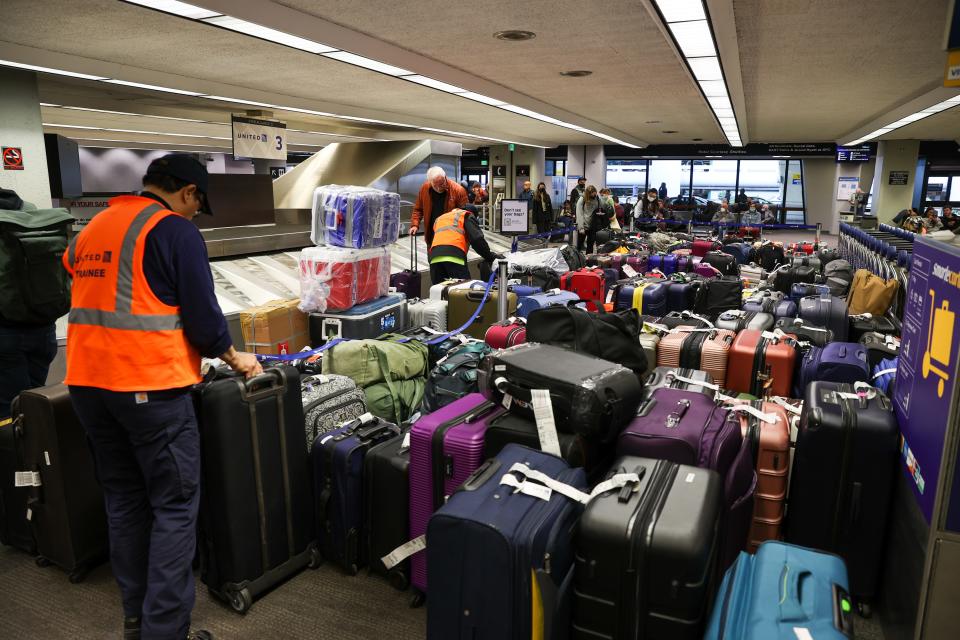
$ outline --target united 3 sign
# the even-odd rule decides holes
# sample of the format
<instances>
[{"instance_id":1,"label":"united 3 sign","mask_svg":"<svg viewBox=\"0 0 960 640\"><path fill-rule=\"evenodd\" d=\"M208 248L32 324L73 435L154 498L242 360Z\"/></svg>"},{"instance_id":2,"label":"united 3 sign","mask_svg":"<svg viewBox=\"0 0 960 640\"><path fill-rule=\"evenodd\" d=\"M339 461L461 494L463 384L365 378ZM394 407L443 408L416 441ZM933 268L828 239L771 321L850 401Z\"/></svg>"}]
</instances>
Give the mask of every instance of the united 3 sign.
<instances>
[{"instance_id":1,"label":"united 3 sign","mask_svg":"<svg viewBox=\"0 0 960 640\"><path fill-rule=\"evenodd\" d=\"M286 160L287 156L286 127L285 123L246 117L232 116L233 154L235 158L245 158Z\"/></svg>"}]
</instances>

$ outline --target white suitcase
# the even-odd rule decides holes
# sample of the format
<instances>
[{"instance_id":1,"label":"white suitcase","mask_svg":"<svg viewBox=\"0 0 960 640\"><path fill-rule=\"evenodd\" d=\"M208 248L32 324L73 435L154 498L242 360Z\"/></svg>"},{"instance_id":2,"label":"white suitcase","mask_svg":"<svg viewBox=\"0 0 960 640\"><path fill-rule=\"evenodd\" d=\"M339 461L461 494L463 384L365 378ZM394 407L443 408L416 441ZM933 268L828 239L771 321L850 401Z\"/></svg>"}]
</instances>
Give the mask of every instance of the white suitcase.
<instances>
[{"instance_id":1,"label":"white suitcase","mask_svg":"<svg viewBox=\"0 0 960 640\"><path fill-rule=\"evenodd\" d=\"M445 300L434 300L421 300L413 301L408 303L407 312L410 326L415 327L427 327L436 331L443 332L447 332L447 310L448 302Z\"/></svg>"},{"instance_id":2,"label":"white suitcase","mask_svg":"<svg viewBox=\"0 0 960 640\"><path fill-rule=\"evenodd\" d=\"M448 280L431 286L429 294L430 300L439 301L448 299L449 290L464 288L480 289L482 290L486 288L486 284L482 281L478 280Z\"/></svg>"}]
</instances>

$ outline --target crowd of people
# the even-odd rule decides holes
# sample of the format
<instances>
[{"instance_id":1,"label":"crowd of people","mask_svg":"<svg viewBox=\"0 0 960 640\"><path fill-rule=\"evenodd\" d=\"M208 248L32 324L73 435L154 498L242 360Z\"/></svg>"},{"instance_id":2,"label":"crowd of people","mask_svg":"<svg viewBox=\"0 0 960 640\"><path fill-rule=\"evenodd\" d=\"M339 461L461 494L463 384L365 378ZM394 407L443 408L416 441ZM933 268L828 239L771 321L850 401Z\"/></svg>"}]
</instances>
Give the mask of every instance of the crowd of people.
<instances>
[{"instance_id":1,"label":"crowd of people","mask_svg":"<svg viewBox=\"0 0 960 640\"><path fill-rule=\"evenodd\" d=\"M929 233L939 231L951 231L955 233L960 233L960 217L954 215L952 207L944 206L942 210L942 217L934 207L928 207L922 216L914 206L901 210L893 219L893 223L908 231L915 233Z\"/></svg>"}]
</instances>

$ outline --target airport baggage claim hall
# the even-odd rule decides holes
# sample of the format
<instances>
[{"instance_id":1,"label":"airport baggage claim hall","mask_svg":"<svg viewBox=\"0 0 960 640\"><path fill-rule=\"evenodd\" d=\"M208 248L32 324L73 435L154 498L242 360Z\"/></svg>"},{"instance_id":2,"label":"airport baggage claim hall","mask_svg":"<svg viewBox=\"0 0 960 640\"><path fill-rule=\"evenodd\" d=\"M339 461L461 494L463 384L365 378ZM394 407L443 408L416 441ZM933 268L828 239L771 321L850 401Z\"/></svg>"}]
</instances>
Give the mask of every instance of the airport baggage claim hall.
<instances>
[{"instance_id":1,"label":"airport baggage claim hall","mask_svg":"<svg viewBox=\"0 0 960 640\"><path fill-rule=\"evenodd\" d=\"M358 639L579 640L948 640L960 637L960 216L960 5L956 0L615 0L446 3L324 0L0 0L0 639L163 640Z\"/></svg>"}]
</instances>

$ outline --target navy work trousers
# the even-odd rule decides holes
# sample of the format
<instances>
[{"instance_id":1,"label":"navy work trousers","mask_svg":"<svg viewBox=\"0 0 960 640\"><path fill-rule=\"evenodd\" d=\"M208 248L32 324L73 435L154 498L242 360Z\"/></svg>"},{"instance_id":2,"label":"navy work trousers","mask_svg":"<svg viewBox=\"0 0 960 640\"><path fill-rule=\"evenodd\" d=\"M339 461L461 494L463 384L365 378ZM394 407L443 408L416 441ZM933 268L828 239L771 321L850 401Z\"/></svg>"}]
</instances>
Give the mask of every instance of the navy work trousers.
<instances>
[{"instance_id":1,"label":"navy work trousers","mask_svg":"<svg viewBox=\"0 0 960 640\"><path fill-rule=\"evenodd\" d=\"M183 640L187 635L195 597L192 565L196 544L196 528L199 500L200 464L199 432L190 393L185 389L142 393L114 392L97 388L71 386L70 393L76 412L90 439L99 480L104 491L109 530L112 568L121 590L124 615L128 617L141 616L141 640Z\"/></svg>"}]
</instances>

